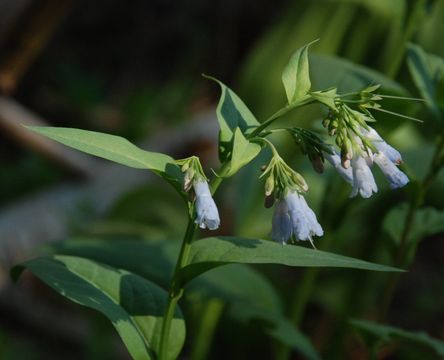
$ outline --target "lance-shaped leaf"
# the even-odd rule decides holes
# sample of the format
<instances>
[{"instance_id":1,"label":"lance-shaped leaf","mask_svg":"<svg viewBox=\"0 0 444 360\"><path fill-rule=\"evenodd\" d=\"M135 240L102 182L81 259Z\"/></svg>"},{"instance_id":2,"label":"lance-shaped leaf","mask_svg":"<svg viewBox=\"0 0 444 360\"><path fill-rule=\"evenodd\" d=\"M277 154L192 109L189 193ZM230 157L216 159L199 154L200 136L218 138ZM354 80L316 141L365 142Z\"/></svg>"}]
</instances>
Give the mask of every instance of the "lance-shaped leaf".
<instances>
[{"instance_id":1,"label":"lance-shaped leaf","mask_svg":"<svg viewBox=\"0 0 444 360\"><path fill-rule=\"evenodd\" d=\"M132 357L137 360L148 360L155 359L160 340L161 328L168 295L165 291L155 284L139 276L124 270L120 270L86 259L77 257L57 255L56 256L33 259L15 267L12 271L13 278L17 278L23 270L27 269L60 294L77 303L96 310L108 317L118 332ZM183 345L185 337L185 324L181 313L178 308L172 322L172 328L169 342L170 346L167 355L168 359L176 359Z\"/></svg>"},{"instance_id":2,"label":"lance-shaped leaf","mask_svg":"<svg viewBox=\"0 0 444 360\"><path fill-rule=\"evenodd\" d=\"M384 343L388 343L397 339L421 345L432 349L440 358L444 357L444 341L436 339L421 331L419 332L407 331L396 327L380 324L366 320L358 320L354 319L350 321L353 326L362 331L372 335Z\"/></svg>"},{"instance_id":3,"label":"lance-shaped leaf","mask_svg":"<svg viewBox=\"0 0 444 360\"><path fill-rule=\"evenodd\" d=\"M311 87L311 84L309 71L308 50L309 46L319 40L316 40L298 49L291 57L282 74L282 79L289 105L291 104L303 96L307 94Z\"/></svg>"},{"instance_id":4,"label":"lance-shaped leaf","mask_svg":"<svg viewBox=\"0 0 444 360\"><path fill-rule=\"evenodd\" d=\"M391 267L372 263L348 257L322 251L292 245L284 246L275 242L259 239L254 239L235 237L211 237L196 241L191 245L190 260L189 265L185 266L182 271L183 280L187 281L215 267L231 263L270 264L278 264L290 266L305 267L334 267L351 268L378 271L404 271Z\"/></svg>"},{"instance_id":5,"label":"lance-shaped leaf","mask_svg":"<svg viewBox=\"0 0 444 360\"><path fill-rule=\"evenodd\" d=\"M407 61L411 75L418 89L435 116L439 119L441 118L441 112L439 103L444 101L437 98L438 93L444 90L444 59L434 55L428 54L420 47L409 43L407 51ZM439 95L443 96L444 92Z\"/></svg>"},{"instance_id":6,"label":"lance-shaped leaf","mask_svg":"<svg viewBox=\"0 0 444 360\"><path fill-rule=\"evenodd\" d=\"M230 167L226 177L229 177L235 174L241 168L246 165L258 155L261 150L261 146L257 143L253 143L247 140L240 129L241 128L236 128L234 133L232 153L230 163Z\"/></svg>"},{"instance_id":7,"label":"lance-shaped leaf","mask_svg":"<svg viewBox=\"0 0 444 360\"><path fill-rule=\"evenodd\" d=\"M192 300L197 298L206 300L217 298L227 302L230 313L236 321L248 322L254 319L261 320L265 332L275 339L291 347L309 359L318 359L316 352L308 339L299 331L284 317L282 303L276 291L270 282L260 273L255 269L244 264L233 264L214 269L194 279L187 285L185 295ZM89 238L75 238L52 246L57 253L86 257L119 268L125 269L144 277L152 279L166 288L171 278L174 267L174 262L177 258L180 246L180 242L151 241L115 240L111 242Z\"/></svg>"},{"instance_id":8,"label":"lance-shaped leaf","mask_svg":"<svg viewBox=\"0 0 444 360\"><path fill-rule=\"evenodd\" d=\"M124 138L109 134L72 128L54 127L27 127L29 130L49 138L65 145L89 154L97 156L129 167L141 169L148 169L168 180L174 183L181 183L182 175L179 167L174 163L174 159L165 154L146 151L139 148Z\"/></svg>"},{"instance_id":9,"label":"lance-shaped leaf","mask_svg":"<svg viewBox=\"0 0 444 360\"><path fill-rule=\"evenodd\" d=\"M205 76L209 79L216 81L221 86L221 96L216 111L217 116L220 128L219 145L219 155L222 162L230 155L232 148L232 141L236 128L239 128L244 135L249 134L259 123L251 112L241 99L228 87L220 81L210 76Z\"/></svg>"}]
</instances>

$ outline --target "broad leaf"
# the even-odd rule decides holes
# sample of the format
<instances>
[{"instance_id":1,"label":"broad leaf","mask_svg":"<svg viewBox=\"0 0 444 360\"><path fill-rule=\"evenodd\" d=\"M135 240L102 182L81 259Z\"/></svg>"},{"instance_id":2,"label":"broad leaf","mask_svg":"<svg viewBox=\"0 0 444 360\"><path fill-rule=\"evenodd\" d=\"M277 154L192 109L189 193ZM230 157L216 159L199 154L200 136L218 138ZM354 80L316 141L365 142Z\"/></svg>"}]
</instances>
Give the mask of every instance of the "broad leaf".
<instances>
[{"instance_id":1,"label":"broad leaf","mask_svg":"<svg viewBox=\"0 0 444 360\"><path fill-rule=\"evenodd\" d=\"M230 167L228 172L225 177L229 177L235 174L241 168L246 165L258 155L261 150L261 146L256 143L249 142L242 133L242 131L238 128L236 128L234 133L232 155L231 154Z\"/></svg>"},{"instance_id":2,"label":"broad leaf","mask_svg":"<svg viewBox=\"0 0 444 360\"><path fill-rule=\"evenodd\" d=\"M437 94L441 91L444 85L444 59L434 55L428 54L420 47L413 44L409 44L407 52L407 61L410 72L417 87L429 107L437 118L440 119L442 115L439 104L441 100L437 98Z\"/></svg>"},{"instance_id":3,"label":"broad leaf","mask_svg":"<svg viewBox=\"0 0 444 360\"><path fill-rule=\"evenodd\" d=\"M291 57L282 74L282 79L289 105L291 104L303 96L307 94L311 87L310 75L309 72L308 49L316 40L298 49Z\"/></svg>"},{"instance_id":4,"label":"broad leaf","mask_svg":"<svg viewBox=\"0 0 444 360\"><path fill-rule=\"evenodd\" d=\"M242 319L236 315L233 319L246 322L255 319L262 319L264 326L264 331L277 340L293 348L311 359L316 359L315 352L307 339L283 317L283 306L275 290L268 280L254 269L244 264L233 264L214 269L192 280L187 286L185 294L189 298L198 297L202 299L218 298L226 301L235 312L243 313ZM108 241L87 238L75 238L52 246L59 253L85 257L120 268L128 270L139 275L153 280L164 287L168 287L179 250L179 242L116 240Z\"/></svg>"},{"instance_id":5,"label":"broad leaf","mask_svg":"<svg viewBox=\"0 0 444 360\"><path fill-rule=\"evenodd\" d=\"M251 112L243 102L233 91L220 81L207 75L206 77L217 82L221 88L221 96L216 111L217 116L220 128L219 145L219 153L221 161L224 161L228 156L232 148L232 142L235 130L239 128L243 134L247 134L260 124L259 123Z\"/></svg>"},{"instance_id":6,"label":"broad leaf","mask_svg":"<svg viewBox=\"0 0 444 360\"><path fill-rule=\"evenodd\" d=\"M141 169L148 169L171 181L180 183L182 178L182 174L179 167L174 163L174 159L165 154L146 151L139 148L124 138L118 136L79 129L58 127L27 127L28 129L65 145L89 154L97 156L129 167Z\"/></svg>"},{"instance_id":7,"label":"broad leaf","mask_svg":"<svg viewBox=\"0 0 444 360\"><path fill-rule=\"evenodd\" d=\"M351 320L350 323L355 327L376 337L385 343L388 343L394 340L398 339L422 345L431 348L440 357L444 357L444 342L434 338L423 332L416 332L408 331L398 328L386 325L382 325L371 321L363 320Z\"/></svg>"},{"instance_id":8,"label":"broad leaf","mask_svg":"<svg viewBox=\"0 0 444 360\"><path fill-rule=\"evenodd\" d=\"M121 337L132 357L137 360L156 359L155 355L159 344L164 311L167 299L167 293L157 285L139 276L124 270L119 270L84 258L58 255L54 256L34 259L17 266L11 271L16 279L25 268L30 271L44 282L62 295L75 302L103 313L111 321ZM172 322L172 330L167 354L169 359L176 359L185 340L185 324L179 309L178 309Z\"/></svg>"},{"instance_id":9,"label":"broad leaf","mask_svg":"<svg viewBox=\"0 0 444 360\"><path fill-rule=\"evenodd\" d=\"M280 264L290 266L319 267L334 267L351 268L378 271L402 271L402 270L335 254L292 245L285 246L275 242L259 239L254 239L234 237L212 237L199 240L193 243L191 247L190 258L190 263L181 271L185 282L215 267L231 263L270 264Z\"/></svg>"}]
</instances>

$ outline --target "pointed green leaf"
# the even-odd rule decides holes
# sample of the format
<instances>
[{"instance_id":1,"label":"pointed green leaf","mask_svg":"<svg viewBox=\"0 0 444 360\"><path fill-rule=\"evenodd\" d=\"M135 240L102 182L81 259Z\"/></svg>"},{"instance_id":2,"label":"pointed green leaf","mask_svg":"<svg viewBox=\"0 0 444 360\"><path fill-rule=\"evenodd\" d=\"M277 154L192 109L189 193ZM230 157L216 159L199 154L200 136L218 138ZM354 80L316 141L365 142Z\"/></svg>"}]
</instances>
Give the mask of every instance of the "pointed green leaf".
<instances>
[{"instance_id":1,"label":"pointed green leaf","mask_svg":"<svg viewBox=\"0 0 444 360\"><path fill-rule=\"evenodd\" d=\"M312 92L309 94L318 101L324 104L330 108L337 111L337 108L335 103L335 99L337 94L337 90L336 88L332 88L332 89L326 91L322 91Z\"/></svg>"},{"instance_id":2,"label":"pointed green leaf","mask_svg":"<svg viewBox=\"0 0 444 360\"><path fill-rule=\"evenodd\" d=\"M282 78L289 105L299 98L307 94L311 87L311 84L309 71L308 50L309 46L319 40L316 40L298 49L291 57L282 74Z\"/></svg>"},{"instance_id":3,"label":"pointed green leaf","mask_svg":"<svg viewBox=\"0 0 444 360\"><path fill-rule=\"evenodd\" d=\"M56 256L33 259L15 267L11 273L16 279L25 268L30 271L44 282L62 295L77 303L96 310L102 313L109 318L121 337L132 357L137 360L149 360L154 359L159 343L164 311L167 300L167 293L157 285L139 276L124 270L120 270L78 257L57 255ZM185 337L185 327L183 317L178 309L172 322L172 330L168 352L168 359L176 359L183 345Z\"/></svg>"},{"instance_id":4,"label":"pointed green leaf","mask_svg":"<svg viewBox=\"0 0 444 360\"><path fill-rule=\"evenodd\" d=\"M139 148L124 138L118 136L79 129L58 127L26 127L30 130L46 137L83 152L103 158L129 167L141 169L148 169L171 181L180 183L182 178L182 174L179 167L174 163L174 159L165 154L146 151Z\"/></svg>"},{"instance_id":5,"label":"pointed green leaf","mask_svg":"<svg viewBox=\"0 0 444 360\"><path fill-rule=\"evenodd\" d=\"M388 343L396 339L399 339L418 344L428 347L435 351L439 357L444 357L444 341L436 339L423 332L417 332L407 331L399 328L386 325L382 325L371 321L363 320L351 320L350 322L354 327L371 334L386 343Z\"/></svg>"},{"instance_id":6,"label":"pointed green leaf","mask_svg":"<svg viewBox=\"0 0 444 360\"><path fill-rule=\"evenodd\" d=\"M207 75L206 77L218 83L221 88L221 96L216 111L217 116L220 128L219 145L219 152L221 161L225 160L231 151L232 147L232 141L236 128L239 128L243 134L247 134L260 124L245 104L233 91L220 81Z\"/></svg>"},{"instance_id":7,"label":"pointed green leaf","mask_svg":"<svg viewBox=\"0 0 444 360\"><path fill-rule=\"evenodd\" d=\"M235 237L211 237L196 241L191 245L190 260L189 265L185 266L181 272L185 282L215 267L231 263L270 264L280 264L289 266L318 267L334 267L351 268L378 271L404 271L392 267L376 264L356 259L322 251L291 245L282 245L275 242L259 239L254 239Z\"/></svg>"},{"instance_id":8,"label":"pointed green leaf","mask_svg":"<svg viewBox=\"0 0 444 360\"><path fill-rule=\"evenodd\" d=\"M240 169L247 164L257 156L261 150L261 146L259 144L250 142L246 139L242 132L239 128L236 128L234 133L232 154L231 156L230 167L226 177L229 177L233 175Z\"/></svg>"},{"instance_id":9,"label":"pointed green leaf","mask_svg":"<svg viewBox=\"0 0 444 360\"><path fill-rule=\"evenodd\" d=\"M411 75L416 85L422 96L433 113L438 119L441 119L441 111L439 105L440 100L437 98L437 94L443 85L444 79L444 60L437 56L426 53L421 47L409 43L407 51L407 61Z\"/></svg>"}]
</instances>

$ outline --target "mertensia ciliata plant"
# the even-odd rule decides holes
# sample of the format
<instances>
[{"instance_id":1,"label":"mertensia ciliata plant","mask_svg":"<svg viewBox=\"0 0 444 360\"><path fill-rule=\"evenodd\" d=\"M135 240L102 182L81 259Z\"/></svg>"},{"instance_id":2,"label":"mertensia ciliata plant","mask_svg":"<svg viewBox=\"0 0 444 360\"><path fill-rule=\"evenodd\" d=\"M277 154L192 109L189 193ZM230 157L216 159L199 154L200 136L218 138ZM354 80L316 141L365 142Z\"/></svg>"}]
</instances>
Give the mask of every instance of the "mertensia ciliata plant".
<instances>
[{"instance_id":1,"label":"mertensia ciliata plant","mask_svg":"<svg viewBox=\"0 0 444 360\"><path fill-rule=\"evenodd\" d=\"M168 288L164 290L148 276L133 274L129 269L121 270L78 256L55 255L28 261L16 269L27 268L60 293L74 301L102 312L112 321L132 357L136 359L174 359L179 356L185 339L185 322L178 305L190 280L216 267L231 263L270 264L311 267L338 267L397 272L398 269L316 250L314 245L325 232L305 197L310 188L303 175L291 167L281 155L272 140L275 133L284 132L293 138L296 146L307 156L316 172L322 173L325 166L332 166L343 179L351 185L350 197L360 196L366 199L378 192L378 186L371 171L377 166L385 176L392 190L408 185L409 179L403 171L401 154L381 137L375 129L377 111L391 112L380 105L385 96L378 93L379 85L373 84L351 93L341 94L334 88L319 90L312 89L309 71L308 44L297 50L290 59L282 74L282 79L288 103L267 119L261 123L234 92L220 81L209 77L221 86L221 97L216 111L220 128L219 139L220 168L212 173L204 170L198 156L175 160L166 154L144 151L121 137L77 129L41 127L34 127L29 129L78 150L134 168L151 170L173 186L184 200L188 214L188 223ZM220 184L253 160L266 148L271 149L271 157L259 176L264 182L265 207L275 207L270 223L270 238L275 241L225 236L195 240L197 228L217 230L223 221L214 198ZM279 119L290 112L310 104L318 104L326 109L322 125L326 130L322 133L295 126L279 127ZM312 245L308 247L292 245L298 241L307 241Z\"/></svg>"}]
</instances>

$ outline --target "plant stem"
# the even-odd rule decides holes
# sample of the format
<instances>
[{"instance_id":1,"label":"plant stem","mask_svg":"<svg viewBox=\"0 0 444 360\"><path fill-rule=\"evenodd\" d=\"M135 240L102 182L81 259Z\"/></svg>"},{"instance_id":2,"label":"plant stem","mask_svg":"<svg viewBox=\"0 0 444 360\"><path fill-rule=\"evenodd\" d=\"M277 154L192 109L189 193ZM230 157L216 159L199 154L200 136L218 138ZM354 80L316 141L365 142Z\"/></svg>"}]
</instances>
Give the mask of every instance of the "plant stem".
<instances>
[{"instance_id":1,"label":"plant stem","mask_svg":"<svg viewBox=\"0 0 444 360\"><path fill-rule=\"evenodd\" d=\"M168 301L164 316L164 320L162 324L161 337L159 348L159 360L166 360L167 358L168 345L171 325L177 304L183 293L183 287L180 281L180 270L187 264L192 240L197 226L194 221L193 216L193 211L190 211L188 224L177 261L168 295Z\"/></svg>"},{"instance_id":2,"label":"plant stem","mask_svg":"<svg viewBox=\"0 0 444 360\"><path fill-rule=\"evenodd\" d=\"M272 124L274 121L283 116L292 110L299 107L306 105L315 101L309 94L303 96L293 103L282 108L272 115L266 120L259 125L248 137L252 138L259 135L262 131Z\"/></svg>"},{"instance_id":3,"label":"plant stem","mask_svg":"<svg viewBox=\"0 0 444 360\"><path fill-rule=\"evenodd\" d=\"M174 272L168 295L168 300L164 316L164 320L162 325L160 345L159 346L159 360L167 360L167 355L169 338L172 320L178 303L184 292L184 287L180 275L182 268L188 264L190 249L191 251L191 245L197 226L194 220L194 206L190 206L188 223ZM229 162L224 162L217 177L213 178L210 187L213 194L215 193L229 170Z\"/></svg>"},{"instance_id":4,"label":"plant stem","mask_svg":"<svg viewBox=\"0 0 444 360\"><path fill-rule=\"evenodd\" d=\"M394 266L397 267L401 267L405 266L406 256L408 252L408 241L418 209L422 206L426 194L443 165L444 135L441 135L435 150L429 170L423 181L418 184L418 189L412 198L404 221L404 226L401 234L400 241L397 253L395 257ZM386 319L394 293L402 273L392 273L385 288L379 318L382 323Z\"/></svg>"}]
</instances>

